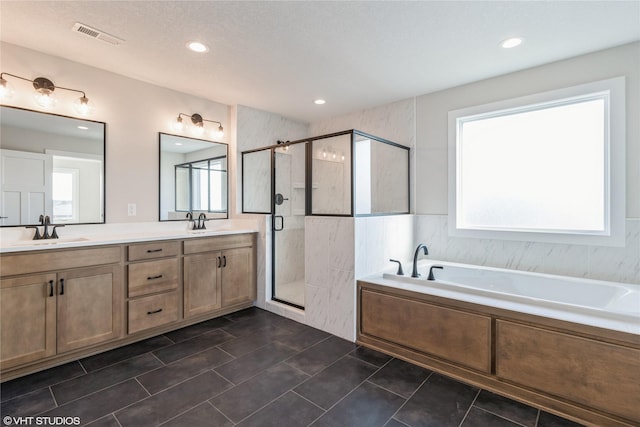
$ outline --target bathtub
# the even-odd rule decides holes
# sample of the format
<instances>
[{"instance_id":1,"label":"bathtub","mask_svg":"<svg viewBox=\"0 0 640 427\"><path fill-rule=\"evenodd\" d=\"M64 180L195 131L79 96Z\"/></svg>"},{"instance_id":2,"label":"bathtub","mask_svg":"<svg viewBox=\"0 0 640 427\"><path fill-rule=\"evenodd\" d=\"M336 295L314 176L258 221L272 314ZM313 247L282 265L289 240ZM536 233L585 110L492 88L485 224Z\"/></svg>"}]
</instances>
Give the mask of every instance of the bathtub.
<instances>
[{"instance_id":1,"label":"bathtub","mask_svg":"<svg viewBox=\"0 0 640 427\"><path fill-rule=\"evenodd\" d=\"M414 278L385 272L380 279L380 284L418 292L547 317L640 335L640 285L577 278L447 262L426 259L419 262L417 267L422 277ZM433 273L433 280L427 280L430 269Z\"/></svg>"}]
</instances>

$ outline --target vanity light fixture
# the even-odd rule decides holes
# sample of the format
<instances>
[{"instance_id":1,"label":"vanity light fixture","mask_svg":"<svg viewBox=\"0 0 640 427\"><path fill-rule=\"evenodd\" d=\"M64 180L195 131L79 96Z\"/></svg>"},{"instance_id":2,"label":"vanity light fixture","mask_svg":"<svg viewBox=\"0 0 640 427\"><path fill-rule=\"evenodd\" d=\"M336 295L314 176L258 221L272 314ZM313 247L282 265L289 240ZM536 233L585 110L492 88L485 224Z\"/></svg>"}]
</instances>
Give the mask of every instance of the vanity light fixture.
<instances>
[{"instance_id":1,"label":"vanity light fixture","mask_svg":"<svg viewBox=\"0 0 640 427\"><path fill-rule=\"evenodd\" d=\"M221 124L221 122L212 120L204 119L201 115L197 113L190 115L182 113L179 113L173 125L174 130L178 131L182 131L184 128L184 122L182 117L189 117L194 126L193 131L201 135L204 131L204 122L216 123L218 125L217 129L214 129L211 133L212 138L222 138L224 134L224 130Z\"/></svg>"},{"instance_id":2,"label":"vanity light fixture","mask_svg":"<svg viewBox=\"0 0 640 427\"><path fill-rule=\"evenodd\" d=\"M43 77L38 77L33 80L12 74L8 73L0 73L0 96L7 98L13 96L13 90L4 76L10 76L25 81L31 82L34 89L34 98L37 104L44 108L53 108L57 103L57 99L55 95L55 90L57 89L80 93L83 95L74 101L74 108L79 115L90 115L93 111L93 107L90 103L84 91L65 87L57 86L50 80Z\"/></svg>"}]
</instances>

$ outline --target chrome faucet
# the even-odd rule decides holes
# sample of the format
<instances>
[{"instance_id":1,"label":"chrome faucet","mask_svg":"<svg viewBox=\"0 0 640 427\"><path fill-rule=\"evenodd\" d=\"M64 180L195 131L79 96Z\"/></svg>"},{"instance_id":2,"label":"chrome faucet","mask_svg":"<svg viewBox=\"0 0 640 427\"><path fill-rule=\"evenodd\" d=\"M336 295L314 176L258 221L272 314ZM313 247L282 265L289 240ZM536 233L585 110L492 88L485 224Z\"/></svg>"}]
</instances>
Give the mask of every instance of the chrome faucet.
<instances>
[{"instance_id":1,"label":"chrome faucet","mask_svg":"<svg viewBox=\"0 0 640 427\"><path fill-rule=\"evenodd\" d=\"M428 255L428 251L427 246L423 244L419 244L415 251L413 261L413 268L412 272L411 277L416 278L421 276L418 272L417 267L417 260L420 250L422 249L424 253L424 255Z\"/></svg>"}]
</instances>

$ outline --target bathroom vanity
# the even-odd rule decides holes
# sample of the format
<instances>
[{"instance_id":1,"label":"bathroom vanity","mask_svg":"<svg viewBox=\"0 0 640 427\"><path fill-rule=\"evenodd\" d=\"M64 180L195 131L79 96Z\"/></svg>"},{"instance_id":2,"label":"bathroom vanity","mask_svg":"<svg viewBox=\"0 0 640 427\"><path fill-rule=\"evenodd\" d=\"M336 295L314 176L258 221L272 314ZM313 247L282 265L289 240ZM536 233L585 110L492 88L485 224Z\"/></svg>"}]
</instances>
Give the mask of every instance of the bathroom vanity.
<instances>
[{"instance_id":1,"label":"bathroom vanity","mask_svg":"<svg viewBox=\"0 0 640 427\"><path fill-rule=\"evenodd\" d=\"M81 241L70 245L53 241L48 247L39 246L29 250L4 251L0 259L0 323L1 327L0 366L3 381L117 347L252 306L256 295L256 232L226 233L210 232L186 237L169 236L164 240L138 238L129 242L83 245Z\"/></svg>"}]
</instances>

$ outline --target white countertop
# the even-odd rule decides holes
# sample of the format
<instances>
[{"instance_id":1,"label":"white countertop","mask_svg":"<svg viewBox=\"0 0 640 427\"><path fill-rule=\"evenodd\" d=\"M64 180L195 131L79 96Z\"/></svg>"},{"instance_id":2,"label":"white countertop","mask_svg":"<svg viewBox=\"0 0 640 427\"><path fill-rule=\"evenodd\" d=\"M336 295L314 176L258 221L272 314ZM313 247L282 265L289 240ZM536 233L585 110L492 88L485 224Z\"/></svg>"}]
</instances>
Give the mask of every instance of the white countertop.
<instances>
[{"instance_id":1,"label":"white countertop","mask_svg":"<svg viewBox=\"0 0 640 427\"><path fill-rule=\"evenodd\" d=\"M256 220L225 220L207 221L205 230L190 230L186 221L171 222L82 225L70 225L57 230L59 239L32 240L34 230L21 227L1 228L0 233L0 254L18 252L80 247L141 242L174 239L183 239L258 232L260 227Z\"/></svg>"}]
</instances>

